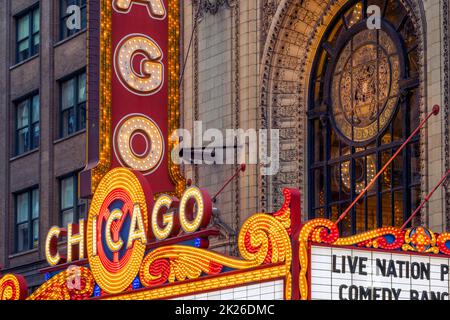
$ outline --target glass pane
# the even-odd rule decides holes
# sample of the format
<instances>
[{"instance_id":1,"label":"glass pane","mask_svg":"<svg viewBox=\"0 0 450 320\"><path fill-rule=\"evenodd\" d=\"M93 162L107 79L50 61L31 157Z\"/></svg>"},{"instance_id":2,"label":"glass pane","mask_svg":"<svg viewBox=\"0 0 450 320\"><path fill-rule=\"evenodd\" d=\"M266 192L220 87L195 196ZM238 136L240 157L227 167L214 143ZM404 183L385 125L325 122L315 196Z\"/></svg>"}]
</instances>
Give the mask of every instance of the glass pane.
<instances>
[{"instance_id":1,"label":"glass pane","mask_svg":"<svg viewBox=\"0 0 450 320\"><path fill-rule=\"evenodd\" d=\"M315 212L315 213L314 217L317 218L326 218L325 213L325 209L321 208L320 209L316 209Z\"/></svg>"},{"instance_id":2,"label":"glass pane","mask_svg":"<svg viewBox=\"0 0 450 320\"><path fill-rule=\"evenodd\" d=\"M399 108L399 110L397 113L397 114L393 123L393 141L398 141L403 139L403 130L404 126L403 125L403 121L401 113L401 108Z\"/></svg>"},{"instance_id":3,"label":"glass pane","mask_svg":"<svg viewBox=\"0 0 450 320\"><path fill-rule=\"evenodd\" d=\"M17 154L21 154L25 152L30 150L29 139L29 128L27 127L23 129L22 129L17 132Z\"/></svg>"},{"instance_id":4,"label":"glass pane","mask_svg":"<svg viewBox=\"0 0 450 320\"><path fill-rule=\"evenodd\" d=\"M34 10L33 15L33 33L39 32L40 28L40 9L38 8Z\"/></svg>"},{"instance_id":5,"label":"glass pane","mask_svg":"<svg viewBox=\"0 0 450 320\"><path fill-rule=\"evenodd\" d=\"M417 88L416 90L414 90L410 97L409 104L411 106L416 106L411 108L410 109L410 130L411 132L420 125L420 111L419 106L418 108L420 102L419 91ZM418 134L417 137L419 136Z\"/></svg>"},{"instance_id":6,"label":"glass pane","mask_svg":"<svg viewBox=\"0 0 450 320\"><path fill-rule=\"evenodd\" d=\"M404 8L400 1L388 1L388 5L386 11L385 18L387 18L394 26L398 26L405 12Z\"/></svg>"},{"instance_id":7,"label":"glass pane","mask_svg":"<svg viewBox=\"0 0 450 320\"><path fill-rule=\"evenodd\" d=\"M352 212L350 211L344 218L341 222L339 228L342 236L347 237L345 236L350 236L352 233L352 222L351 215L352 217ZM350 204L351 203L344 203L346 204L341 204L339 210L339 215L341 215L347 208Z\"/></svg>"},{"instance_id":8,"label":"glass pane","mask_svg":"<svg viewBox=\"0 0 450 320\"><path fill-rule=\"evenodd\" d=\"M78 209L79 219L83 219L86 218L87 205L86 200L79 199L81 200L77 201L79 202Z\"/></svg>"},{"instance_id":9,"label":"glass pane","mask_svg":"<svg viewBox=\"0 0 450 320\"><path fill-rule=\"evenodd\" d=\"M39 189L34 189L32 192L32 219L35 219L39 217Z\"/></svg>"},{"instance_id":10,"label":"glass pane","mask_svg":"<svg viewBox=\"0 0 450 320\"><path fill-rule=\"evenodd\" d=\"M22 40L28 37L29 36L30 28L30 15L28 14L18 19L17 27L17 31L18 41Z\"/></svg>"},{"instance_id":11,"label":"glass pane","mask_svg":"<svg viewBox=\"0 0 450 320\"><path fill-rule=\"evenodd\" d=\"M22 60L27 58L29 54L29 42L27 38L26 40L21 41L18 45L19 59Z\"/></svg>"},{"instance_id":12,"label":"glass pane","mask_svg":"<svg viewBox=\"0 0 450 320\"><path fill-rule=\"evenodd\" d=\"M356 195L360 194L364 189L366 186L366 172L368 173L368 167L366 171L366 160L365 158L357 158L356 160L355 158L355 163L353 175L355 179L355 191Z\"/></svg>"},{"instance_id":13,"label":"glass pane","mask_svg":"<svg viewBox=\"0 0 450 320\"><path fill-rule=\"evenodd\" d=\"M365 199L363 198L362 200L358 201L359 202L355 205L356 217L356 234L358 234L362 233L366 231L366 220Z\"/></svg>"},{"instance_id":14,"label":"glass pane","mask_svg":"<svg viewBox=\"0 0 450 320\"><path fill-rule=\"evenodd\" d=\"M33 246L35 249L38 245L39 237L39 220L37 219L33 221Z\"/></svg>"},{"instance_id":15,"label":"glass pane","mask_svg":"<svg viewBox=\"0 0 450 320\"><path fill-rule=\"evenodd\" d=\"M377 228L377 217L376 213L377 209L377 205L376 196L369 196L367 200L367 226L368 230L373 230Z\"/></svg>"},{"instance_id":16,"label":"glass pane","mask_svg":"<svg viewBox=\"0 0 450 320\"><path fill-rule=\"evenodd\" d=\"M349 195L351 190L351 163L350 161L346 161L341 164L341 182L342 190L345 194Z\"/></svg>"},{"instance_id":17,"label":"glass pane","mask_svg":"<svg viewBox=\"0 0 450 320\"><path fill-rule=\"evenodd\" d=\"M326 135L326 131L322 124L323 123L319 120L314 121L314 127L315 127L314 131L315 153L314 157L315 161L324 161L325 159L325 152L324 143Z\"/></svg>"},{"instance_id":18,"label":"glass pane","mask_svg":"<svg viewBox=\"0 0 450 320\"><path fill-rule=\"evenodd\" d=\"M335 165L331 167L331 202L337 202L340 200L341 186L340 188L341 182L341 178L340 165Z\"/></svg>"},{"instance_id":19,"label":"glass pane","mask_svg":"<svg viewBox=\"0 0 450 320\"><path fill-rule=\"evenodd\" d=\"M314 206L317 208L325 205L325 195L324 182L324 178L323 169L316 169L314 178L315 188L314 192L315 196L315 202Z\"/></svg>"},{"instance_id":20,"label":"glass pane","mask_svg":"<svg viewBox=\"0 0 450 320\"><path fill-rule=\"evenodd\" d=\"M17 223L20 223L28 221L29 207L29 195L28 193L24 193L17 196Z\"/></svg>"},{"instance_id":21,"label":"glass pane","mask_svg":"<svg viewBox=\"0 0 450 320\"><path fill-rule=\"evenodd\" d=\"M29 100L26 100L18 104L17 111L17 129L19 129L29 125L29 110L28 103L29 105Z\"/></svg>"},{"instance_id":22,"label":"glass pane","mask_svg":"<svg viewBox=\"0 0 450 320\"><path fill-rule=\"evenodd\" d=\"M411 175L410 179L411 179L410 183L412 184L416 184L420 183L421 179L420 168L420 148L419 143L416 143L410 146L411 166Z\"/></svg>"},{"instance_id":23,"label":"glass pane","mask_svg":"<svg viewBox=\"0 0 450 320\"><path fill-rule=\"evenodd\" d=\"M39 95L35 95L32 99L32 123L37 122L39 121L40 117L40 102Z\"/></svg>"},{"instance_id":24,"label":"glass pane","mask_svg":"<svg viewBox=\"0 0 450 320\"><path fill-rule=\"evenodd\" d=\"M331 214L330 218L332 221L336 221L339 217L340 212L339 214L338 206L336 205L332 205L334 206L331 206L330 214Z\"/></svg>"},{"instance_id":25,"label":"glass pane","mask_svg":"<svg viewBox=\"0 0 450 320\"><path fill-rule=\"evenodd\" d=\"M81 28L84 29L87 27L87 10L85 6L83 9L82 7L81 14Z\"/></svg>"},{"instance_id":26,"label":"glass pane","mask_svg":"<svg viewBox=\"0 0 450 320\"><path fill-rule=\"evenodd\" d=\"M393 188L399 187L403 185L403 175L404 171L403 169L404 165L403 161L404 157L404 153L402 152L394 159L393 164ZM394 154L396 151L398 150L394 150Z\"/></svg>"},{"instance_id":27,"label":"glass pane","mask_svg":"<svg viewBox=\"0 0 450 320\"><path fill-rule=\"evenodd\" d=\"M339 141L337 134L333 131L335 130L331 130L330 134L330 138L331 144L330 142L331 148L331 153L330 151L331 157L331 159L338 158L340 155L340 149L341 145L340 140Z\"/></svg>"},{"instance_id":28,"label":"glass pane","mask_svg":"<svg viewBox=\"0 0 450 320\"><path fill-rule=\"evenodd\" d=\"M61 6L63 15L66 14L67 14L67 8L72 5L78 5L78 1L76 0L62 0L61 3L62 3Z\"/></svg>"},{"instance_id":29,"label":"glass pane","mask_svg":"<svg viewBox=\"0 0 450 320\"><path fill-rule=\"evenodd\" d=\"M416 186L412 188L411 199L411 207L412 211L407 213L408 218L419 206L421 202L421 193L420 186ZM421 221L416 219L419 218L420 220L420 213L415 216L417 217L413 219L413 223L415 223L416 221L420 221L419 222Z\"/></svg>"},{"instance_id":30,"label":"glass pane","mask_svg":"<svg viewBox=\"0 0 450 320\"><path fill-rule=\"evenodd\" d=\"M62 209L73 208L74 204L74 177L72 177L61 180L61 207Z\"/></svg>"},{"instance_id":31,"label":"glass pane","mask_svg":"<svg viewBox=\"0 0 450 320\"><path fill-rule=\"evenodd\" d=\"M352 26L361 20L362 16L362 4L360 3L358 3L348 11L345 15L347 25L350 27Z\"/></svg>"},{"instance_id":32,"label":"glass pane","mask_svg":"<svg viewBox=\"0 0 450 320\"><path fill-rule=\"evenodd\" d=\"M83 74L79 76L78 83L78 103L86 101L86 75L84 72Z\"/></svg>"},{"instance_id":33,"label":"glass pane","mask_svg":"<svg viewBox=\"0 0 450 320\"><path fill-rule=\"evenodd\" d=\"M65 110L69 108L74 106L75 102L74 92L75 80L76 79L72 79L67 81L62 84L62 110Z\"/></svg>"},{"instance_id":34,"label":"glass pane","mask_svg":"<svg viewBox=\"0 0 450 320\"><path fill-rule=\"evenodd\" d=\"M24 251L29 249L29 227L28 223L24 223L17 226L17 251L20 252Z\"/></svg>"},{"instance_id":35,"label":"glass pane","mask_svg":"<svg viewBox=\"0 0 450 320\"><path fill-rule=\"evenodd\" d=\"M381 183L383 192L385 190L391 189L392 175L392 164L391 164L379 179L380 184ZM381 153L381 163L382 161L380 168L384 167L384 166L389 160L391 156L391 150L389 150Z\"/></svg>"},{"instance_id":36,"label":"glass pane","mask_svg":"<svg viewBox=\"0 0 450 320\"><path fill-rule=\"evenodd\" d=\"M39 34L33 36L33 54L35 54L39 52L39 48L40 40Z\"/></svg>"},{"instance_id":37,"label":"glass pane","mask_svg":"<svg viewBox=\"0 0 450 320\"><path fill-rule=\"evenodd\" d=\"M74 214L73 209L71 209L69 210L63 211L62 216L62 225L67 228L68 224L74 223Z\"/></svg>"}]
</instances>

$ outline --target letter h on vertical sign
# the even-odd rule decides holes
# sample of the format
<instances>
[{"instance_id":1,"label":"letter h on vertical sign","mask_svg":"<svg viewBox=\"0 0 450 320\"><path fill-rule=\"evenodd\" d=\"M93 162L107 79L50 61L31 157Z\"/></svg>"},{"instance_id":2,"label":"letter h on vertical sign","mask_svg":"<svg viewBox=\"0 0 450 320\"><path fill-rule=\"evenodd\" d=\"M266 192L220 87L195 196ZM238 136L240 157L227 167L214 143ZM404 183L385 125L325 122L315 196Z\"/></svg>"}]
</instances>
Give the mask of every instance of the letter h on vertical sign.
<instances>
[{"instance_id":1,"label":"letter h on vertical sign","mask_svg":"<svg viewBox=\"0 0 450 320\"><path fill-rule=\"evenodd\" d=\"M140 172L146 176L154 192L181 195L185 188L185 180L181 175L178 167L170 160L170 151L176 142L169 140L170 133L179 126L179 92L178 88L179 66L179 2L175 0L101 0L89 2L88 47L88 115L87 166L80 176L80 195L85 198L91 197L102 177L113 168L124 167Z\"/></svg>"}]
</instances>

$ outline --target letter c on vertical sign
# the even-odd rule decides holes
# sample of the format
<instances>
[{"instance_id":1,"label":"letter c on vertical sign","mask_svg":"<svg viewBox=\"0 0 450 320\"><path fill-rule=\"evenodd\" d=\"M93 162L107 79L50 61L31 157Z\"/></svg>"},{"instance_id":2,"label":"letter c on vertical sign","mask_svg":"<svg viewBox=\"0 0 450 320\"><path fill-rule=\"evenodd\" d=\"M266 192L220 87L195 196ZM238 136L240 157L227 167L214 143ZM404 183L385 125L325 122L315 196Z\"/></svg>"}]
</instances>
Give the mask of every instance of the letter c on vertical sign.
<instances>
[{"instance_id":1,"label":"letter c on vertical sign","mask_svg":"<svg viewBox=\"0 0 450 320\"><path fill-rule=\"evenodd\" d=\"M114 56L114 66L117 77L125 88L137 95L147 96L152 95L159 91L163 85L164 79L163 51L155 41L147 35L141 34L132 34L123 38L117 47ZM137 62L139 62L139 68L136 67ZM140 57L140 61L136 60Z\"/></svg>"}]
</instances>

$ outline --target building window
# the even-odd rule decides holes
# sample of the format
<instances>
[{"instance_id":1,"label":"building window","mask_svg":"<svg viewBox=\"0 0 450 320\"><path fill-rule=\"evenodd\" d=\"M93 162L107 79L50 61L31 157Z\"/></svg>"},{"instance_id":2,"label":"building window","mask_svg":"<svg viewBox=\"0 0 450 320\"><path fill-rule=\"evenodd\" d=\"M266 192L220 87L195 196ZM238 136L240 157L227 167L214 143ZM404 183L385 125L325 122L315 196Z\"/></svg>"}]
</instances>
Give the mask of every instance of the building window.
<instances>
[{"instance_id":1,"label":"building window","mask_svg":"<svg viewBox=\"0 0 450 320\"><path fill-rule=\"evenodd\" d=\"M16 195L16 225L15 230L16 252L22 252L37 248L39 239L39 189L35 188Z\"/></svg>"},{"instance_id":2,"label":"building window","mask_svg":"<svg viewBox=\"0 0 450 320\"><path fill-rule=\"evenodd\" d=\"M86 29L87 21L87 9L86 0L60 0L60 41L82 30ZM80 27L79 29L74 27L68 26L68 19L70 24L73 20L71 19L76 19L72 10L68 12L68 8L73 5L77 6L80 10L80 18L79 16Z\"/></svg>"},{"instance_id":3,"label":"building window","mask_svg":"<svg viewBox=\"0 0 450 320\"><path fill-rule=\"evenodd\" d=\"M308 121L309 205L310 218L326 218L336 221L340 215L375 176L404 142L414 128L418 127L419 115L418 45L414 26L406 10L398 0L366 0L362 1L348 1L328 27L316 54L310 81ZM415 136L394 162L339 225L342 235L349 235L388 226L400 227L420 201L420 164L419 136ZM367 5L379 5L383 10L381 29L368 30L366 17Z\"/></svg>"},{"instance_id":4,"label":"building window","mask_svg":"<svg viewBox=\"0 0 450 320\"><path fill-rule=\"evenodd\" d=\"M62 82L61 85L61 115L60 119L61 123L61 137L65 137L81 130L85 129L86 123L86 72L74 76L69 79Z\"/></svg>"},{"instance_id":5,"label":"building window","mask_svg":"<svg viewBox=\"0 0 450 320\"><path fill-rule=\"evenodd\" d=\"M16 155L20 155L24 153L35 149L39 147L40 135L40 129L39 125L40 117L40 99L38 93L17 103L16 106L16 132L15 136L16 144Z\"/></svg>"},{"instance_id":6,"label":"building window","mask_svg":"<svg viewBox=\"0 0 450 320\"><path fill-rule=\"evenodd\" d=\"M85 200L78 199L78 173L75 173L60 179L60 218L62 226L66 226L70 223L75 223L82 219L86 217L87 206Z\"/></svg>"},{"instance_id":7,"label":"building window","mask_svg":"<svg viewBox=\"0 0 450 320\"><path fill-rule=\"evenodd\" d=\"M39 36L40 28L40 18L39 7L34 7L26 12L16 17L16 62L18 63L27 59L35 55L39 52L40 34Z\"/></svg>"}]
</instances>

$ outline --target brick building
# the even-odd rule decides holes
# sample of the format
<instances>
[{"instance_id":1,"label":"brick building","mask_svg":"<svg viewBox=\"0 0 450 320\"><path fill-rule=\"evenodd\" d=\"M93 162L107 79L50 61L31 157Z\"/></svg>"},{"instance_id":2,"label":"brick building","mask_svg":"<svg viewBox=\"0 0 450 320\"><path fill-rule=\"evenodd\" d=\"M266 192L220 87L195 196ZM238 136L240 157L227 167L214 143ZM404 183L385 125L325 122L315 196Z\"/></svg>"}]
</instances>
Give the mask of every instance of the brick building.
<instances>
[{"instance_id":1,"label":"brick building","mask_svg":"<svg viewBox=\"0 0 450 320\"><path fill-rule=\"evenodd\" d=\"M1 69L1 156L1 225L0 256L4 272L14 271L25 274L32 288L45 281L37 269L46 266L44 248L46 231L53 225L58 225L70 220L72 216L83 215L86 209L81 202L76 201L77 184L76 173L83 169L85 164L85 101L86 35L86 10L85 1L78 1L82 9L83 22L80 30L69 30L65 27L64 8L60 7L77 1L55 1L15 0L3 2L0 12L2 48L0 53Z\"/></svg>"}]
</instances>

